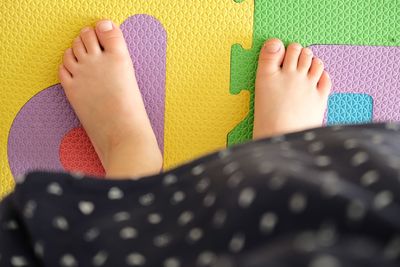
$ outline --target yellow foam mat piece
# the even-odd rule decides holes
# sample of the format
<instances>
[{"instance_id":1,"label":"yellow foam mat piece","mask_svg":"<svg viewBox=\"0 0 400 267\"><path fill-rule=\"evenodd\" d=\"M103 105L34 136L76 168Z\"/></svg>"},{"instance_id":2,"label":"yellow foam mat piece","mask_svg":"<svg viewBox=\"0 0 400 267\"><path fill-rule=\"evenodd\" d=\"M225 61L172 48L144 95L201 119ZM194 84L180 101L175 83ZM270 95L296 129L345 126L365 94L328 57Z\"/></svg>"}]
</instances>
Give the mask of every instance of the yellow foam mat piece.
<instances>
[{"instance_id":1,"label":"yellow foam mat piece","mask_svg":"<svg viewBox=\"0 0 400 267\"><path fill-rule=\"evenodd\" d=\"M254 0L247 0L241 3L236 3L232 0L69 0L56 1L48 0L2 0L0 4L0 174L0 198L12 190L14 183L7 159L7 140L12 123L20 109L36 94L50 86L59 83L57 76L58 67L61 63L63 54L84 26L93 25L98 19L109 18L120 24L134 14L147 14L153 16L162 23L167 33L166 113L165 118L165 152L164 165L167 169L212 151L226 146L228 132L243 119L248 111L249 96L244 93L239 97L229 95L230 73L230 53L232 44L239 43L246 49L251 49L253 24Z\"/></svg>"}]
</instances>

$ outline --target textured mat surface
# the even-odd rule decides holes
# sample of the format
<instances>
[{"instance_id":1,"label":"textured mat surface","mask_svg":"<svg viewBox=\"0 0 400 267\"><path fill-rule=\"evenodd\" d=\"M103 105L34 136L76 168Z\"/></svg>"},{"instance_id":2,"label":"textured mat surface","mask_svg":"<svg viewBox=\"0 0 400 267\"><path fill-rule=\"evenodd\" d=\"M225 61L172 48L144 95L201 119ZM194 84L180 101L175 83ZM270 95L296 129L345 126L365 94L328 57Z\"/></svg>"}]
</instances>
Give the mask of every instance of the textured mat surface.
<instances>
[{"instance_id":1,"label":"textured mat surface","mask_svg":"<svg viewBox=\"0 0 400 267\"><path fill-rule=\"evenodd\" d=\"M324 45L310 46L315 55L323 60L327 71L330 73L334 86L331 94L340 93L345 93L354 95L344 98L330 100L339 103L329 103L332 105L328 108L330 115L330 119L327 123L336 123L336 121L332 121L332 117L341 118L334 113L344 113L341 108L346 108L346 102L353 103L355 109L360 111L354 113L352 118L348 118L343 122L365 122L368 114L373 113L372 119L377 122L388 121L400 121L400 47L364 46L344 46ZM366 94L370 96L370 103L363 103L366 101L356 97L360 94ZM356 102L361 102L366 109L360 109Z\"/></svg>"},{"instance_id":2,"label":"textured mat surface","mask_svg":"<svg viewBox=\"0 0 400 267\"><path fill-rule=\"evenodd\" d=\"M34 96L21 110L14 121L10 131L8 143L8 158L12 173L14 177L36 169L42 169L54 171L79 171L91 175L103 176L105 173L94 149L67 99L61 86L55 85ZM145 15L137 15L127 19L121 26L135 68L137 81L154 131L161 150L163 150L164 138L165 81L166 72L166 33L161 24L151 16Z\"/></svg>"},{"instance_id":3,"label":"textured mat surface","mask_svg":"<svg viewBox=\"0 0 400 267\"><path fill-rule=\"evenodd\" d=\"M21 110L34 96L53 85L58 83L57 72L63 53L71 44L73 39L83 26L92 25L99 19L110 18L120 24L130 17L137 14L149 14L160 22L166 31L167 35L166 85L164 127L164 166L168 168L226 145L226 135L248 112L249 95L244 93L239 97L232 97L229 92L230 48L232 44L239 43L250 49L253 24L254 2L249 0L243 1L223 0L219 1L211 0L194 1L178 0L149 0L145 1L133 0L77 0L54 1L46 0L0 1L0 38L3 42L0 51L0 197L13 189L13 178L7 155L8 140L12 124ZM64 138L70 139L67 146L59 145L59 150L77 151L76 144L72 140L81 140L85 137L78 127L73 130L64 132ZM76 165L67 153L61 153L60 163L64 166ZM31 151L27 151L39 158L38 149L30 147ZM93 162L93 157L89 157L86 161ZM85 148L92 152L86 142ZM28 147L30 143L19 144ZM47 144L42 144L42 148L46 149ZM238 110L237 106L244 107Z\"/></svg>"},{"instance_id":4,"label":"textured mat surface","mask_svg":"<svg viewBox=\"0 0 400 267\"><path fill-rule=\"evenodd\" d=\"M305 46L316 45L346 45L369 46L400 46L400 6L398 0L377 1L373 0L301 0L293 1L271 0L255 0L253 48L249 50L244 49L239 45L233 45L232 50L231 75L232 79L230 90L231 94L237 94L245 90L250 92L250 111L245 119L229 133L228 140L229 145L243 142L251 138L252 134L254 103L254 87L256 64L261 46L265 40L274 37L282 39L286 44L290 42L298 42ZM344 67L352 69L349 73L342 69L346 79L353 84L352 88L357 87L357 83L352 83L360 77L356 76L367 69L359 64L343 66L349 61L345 60L343 65L335 65L331 71L339 71L335 68ZM390 69L399 75L399 69L390 62L386 61L387 57L383 54L390 51L376 50L374 54L378 57L367 57L385 69ZM349 52L341 50L337 56L343 58L352 57L351 63L366 61L362 56L355 56L356 51ZM373 108L382 113L398 112L391 118L399 117L398 110L377 100L381 103ZM330 100L330 109L343 106L343 100L354 101L352 97L337 97ZM356 93L369 93L371 88L358 87ZM350 93L350 88L342 87L338 83L339 89L334 84L334 90L343 90ZM368 48L358 48L364 55L368 53ZM386 75L379 79L385 83ZM394 93L397 97L398 92L390 92L390 98ZM340 73L336 72L336 80ZM392 83L386 79L386 83ZM380 73L385 73L383 69Z\"/></svg>"}]
</instances>

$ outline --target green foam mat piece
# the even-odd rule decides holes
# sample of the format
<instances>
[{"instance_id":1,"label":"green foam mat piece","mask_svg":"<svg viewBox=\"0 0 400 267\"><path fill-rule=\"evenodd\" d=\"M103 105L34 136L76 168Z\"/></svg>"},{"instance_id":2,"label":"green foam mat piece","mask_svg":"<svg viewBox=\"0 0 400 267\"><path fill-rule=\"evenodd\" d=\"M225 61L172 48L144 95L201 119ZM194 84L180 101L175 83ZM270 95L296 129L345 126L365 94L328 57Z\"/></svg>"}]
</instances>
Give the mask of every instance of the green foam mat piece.
<instances>
[{"instance_id":1,"label":"green foam mat piece","mask_svg":"<svg viewBox=\"0 0 400 267\"><path fill-rule=\"evenodd\" d=\"M246 89L250 92L250 110L248 116L228 134L228 146L244 142L252 138L254 103L254 90L255 76L259 52L265 40L274 37L283 40L285 44L296 41L306 47L315 44L338 45L346 44L351 45L380 46L400 46L400 2L396 0L255 0L255 4L253 46L251 50L245 50L239 45L233 45L231 52L231 80L230 93L235 95Z\"/></svg>"}]
</instances>

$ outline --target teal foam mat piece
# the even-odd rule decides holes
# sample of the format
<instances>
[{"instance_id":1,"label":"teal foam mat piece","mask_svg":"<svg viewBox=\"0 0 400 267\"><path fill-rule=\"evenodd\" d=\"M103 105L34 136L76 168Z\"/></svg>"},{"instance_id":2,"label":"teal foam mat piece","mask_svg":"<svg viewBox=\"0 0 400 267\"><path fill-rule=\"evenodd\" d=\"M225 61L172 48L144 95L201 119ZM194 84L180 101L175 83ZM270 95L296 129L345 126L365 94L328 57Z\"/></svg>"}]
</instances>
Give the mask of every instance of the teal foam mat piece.
<instances>
[{"instance_id":1,"label":"teal foam mat piece","mask_svg":"<svg viewBox=\"0 0 400 267\"><path fill-rule=\"evenodd\" d=\"M328 100L327 125L346 124L355 124L372 122L373 116L373 99L370 95L364 94L353 94L345 93L343 94L339 93L330 95Z\"/></svg>"}]
</instances>

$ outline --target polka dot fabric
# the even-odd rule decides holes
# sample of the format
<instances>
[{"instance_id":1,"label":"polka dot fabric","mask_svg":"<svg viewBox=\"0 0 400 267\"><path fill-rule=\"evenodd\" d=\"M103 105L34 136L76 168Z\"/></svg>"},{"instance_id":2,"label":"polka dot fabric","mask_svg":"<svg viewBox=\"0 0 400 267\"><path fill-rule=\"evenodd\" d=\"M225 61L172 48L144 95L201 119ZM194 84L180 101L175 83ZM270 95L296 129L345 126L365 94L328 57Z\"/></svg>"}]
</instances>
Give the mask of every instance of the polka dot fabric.
<instances>
[{"instance_id":1,"label":"polka dot fabric","mask_svg":"<svg viewBox=\"0 0 400 267\"><path fill-rule=\"evenodd\" d=\"M291 266L318 267L399 266L400 257L400 124L392 123L372 124L318 128L292 134L255 141L212 154L165 173L136 180L113 181L92 179L77 173L50 173L36 171L20 178L14 192L4 199L0 206L0 266L53 266L70 267L93 266L161 266L165 267L206 266L232 267Z\"/></svg>"}]
</instances>

